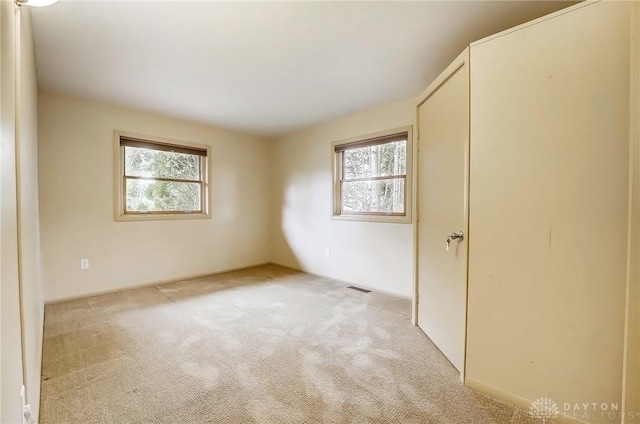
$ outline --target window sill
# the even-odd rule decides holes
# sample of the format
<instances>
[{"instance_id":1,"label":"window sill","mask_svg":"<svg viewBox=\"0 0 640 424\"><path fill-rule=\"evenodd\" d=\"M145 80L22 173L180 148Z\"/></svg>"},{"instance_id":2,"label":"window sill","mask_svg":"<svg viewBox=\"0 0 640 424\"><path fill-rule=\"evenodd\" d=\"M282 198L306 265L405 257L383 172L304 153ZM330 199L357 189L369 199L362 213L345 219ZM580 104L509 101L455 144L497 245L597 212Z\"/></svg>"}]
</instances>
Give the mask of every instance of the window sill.
<instances>
[{"instance_id":1,"label":"window sill","mask_svg":"<svg viewBox=\"0 0 640 424\"><path fill-rule=\"evenodd\" d=\"M373 215L333 215L331 219L344 221L375 222L386 223L407 224L411 224L412 220L410 215L402 216L395 216Z\"/></svg>"},{"instance_id":2,"label":"window sill","mask_svg":"<svg viewBox=\"0 0 640 424\"><path fill-rule=\"evenodd\" d=\"M211 214L196 213L190 214L155 214L152 213L148 214L119 214L115 216L115 221L118 222L146 221L171 220L186 220L207 219L211 219Z\"/></svg>"}]
</instances>

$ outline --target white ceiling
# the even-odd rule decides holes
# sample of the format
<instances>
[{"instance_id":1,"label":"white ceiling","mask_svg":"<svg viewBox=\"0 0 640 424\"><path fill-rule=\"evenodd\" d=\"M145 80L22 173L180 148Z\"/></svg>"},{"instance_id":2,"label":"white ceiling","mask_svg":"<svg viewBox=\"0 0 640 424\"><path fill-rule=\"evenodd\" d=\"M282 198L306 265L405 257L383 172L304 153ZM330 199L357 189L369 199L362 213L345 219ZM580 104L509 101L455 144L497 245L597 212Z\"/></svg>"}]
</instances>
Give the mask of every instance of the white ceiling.
<instances>
[{"instance_id":1,"label":"white ceiling","mask_svg":"<svg viewBox=\"0 0 640 424\"><path fill-rule=\"evenodd\" d=\"M370 107L408 98L419 94L469 42L568 6L571 2L521 1L342 2L224 2L202 1L62 1L50 7L32 9L39 83L40 88L108 102L265 136L276 136Z\"/></svg>"}]
</instances>

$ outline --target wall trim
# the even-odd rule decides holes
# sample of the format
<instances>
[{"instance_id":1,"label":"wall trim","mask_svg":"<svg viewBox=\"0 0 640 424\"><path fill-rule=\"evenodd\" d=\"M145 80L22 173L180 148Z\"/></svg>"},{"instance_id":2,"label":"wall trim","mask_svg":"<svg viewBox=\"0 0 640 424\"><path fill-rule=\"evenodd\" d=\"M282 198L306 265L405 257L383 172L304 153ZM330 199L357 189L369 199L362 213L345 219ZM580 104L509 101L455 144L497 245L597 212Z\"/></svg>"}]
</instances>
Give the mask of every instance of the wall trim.
<instances>
[{"instance_id":1,"label":"wall trim","mask_svg":"<svg viewBox=\"0 0 640 424\"><path fill-rule=\"evenodd\" d=\"M421 173L420 158L420 108L445 84L460 71L465 73L467 88L466 98L467 106L467 125L464 158L463 215L464 215L463 230L466 235L466 241L462 248L466 250L465 273L465 289L464 300L465 306L463 362L460 370L460 378L463 383L466 376L467 350L468 304L468 275L470 246L469 241L469 206L471 127L470 87L470 56L471 48L467 46L431 84L417 97L414 116L416 129L415 134L415 147L414 200L416 211L416 218L413 230L413 285L412 308L412 324L419 326L420 278L420 180Z\"/></svg>"},{"instance_id":2,"label":"wall trim","mask_svg":"<svg viewBox=\"0 0 640 424\"><path fill-rule=\"evenodd\" d=\"M382 290L365 285L333 277L312 272L302 269L302 268L289 265L286 265L274 262L270 262L269 264L278 266L317 277L322 278L330 279L344 284L350 285L377 293L386 295L406 300L412 300L412 295L402 295L388 291Z\"/></svg>"},{"instance_id":3,"label":"wall trim","mask_svg":"<svg viewBox=\"0 0 640 424\"><path fill-rule=\"evenodd\" d=\"M413 192L413 139L414 141L413 131L414 125L407 125L386 130L334 141L331 143L332 185L332 219L337 220L367 222L374 222L400 224L413 224L413 197L409 194ZM336 146L407 132L406 161L405 196L405 215L389 215L359 214L350 215L346 214L341 214L341 206L342 201L339 185L341 167L335 150Z\"/></svg>"},{"instance_id":4,"label":"wall trim","mask_svg":"<svg viewBox=\"0 0 640 424\"><path fill-rule=\"evenodd\" d=\"M398 294L364 285L328 276L310 272L298 267L272 262L262 262L260 263L216 272L199 274L177 278L138 284L122 288L97 291L93 293L80 295L70 296L46 300L44 305L49 305L107 294L116 293L134 289L156 286L207 277L220 275L228 273L242 271L260 267L272 265L303 273L317 277L329 279L345 284L372 291L378 293L391 296L411 301L412 297Z\"/></svg>"},{"instance_id":5,"label":"wall trim","mask_svg":"<svg viewBox=\"0 0 640 424\"><path fill-rule=\"evenodd\" d=\"M74 300L82 299L101 295L121 292L134 289L149 287L201 278L251 269L273 264L269 262L260 262L262 263L235 268L214 272L192 275L183 277L145 283L137 284L126 287L114 289L103 290L92 293L51 299L45 301L45 305L49 305Z\"/></svg>"},{"instance_id":6,"label":"wall trim","mask_svg":"<svg viewBox=\"0 0 640 424\"><path fill-rule=\"evenodd\" d=\"M599 2L602 0L584 0L584 1L538 18L494 34L473 42L469 45L472 47L509 34L521 30L530 26L539 24L546 21L554 18L594 4Z\"/></svg>"},{"instance_id":7,"label":"wall trim","mask_svg":"<svg viewBox=\"0 0 640 424\"><path fill-rule=\"evenodd\" d=\"M640 76L640 5L636 1L632 7L631 27L630 76L630 97L629 192L626 289L622 386L622 409L623 413L634 411L640 404L640 393L638 389L638 371L640 367L637 356L638 343L640 336L637 331L640 327L639 323L630 320L637 319L640 302L638 295L640 284L640 262L637 257L640 223L639 215L640 201L640 124L638 120L640 113L640 84L637 80ZM621 423L628 422L624 415Z\"/></svg>"},{"instance_id":8,"label":"wall trim","mask_svg":"<svg viewBox=\"0 0 640 424\"><path fill-rule=\"evenodd\" d=\"M466 378L464 385L471 389L516 407L528 413L532 401L520 397L474 379ZM563 417L562 415L557 418L553 419L553 422L565 424L587 424L587 422L570 417Z\"/></svg>"},{"instance_id":9,"label":"wall trim","mask_svg":"<svg viewBox=\"0 0 640 424\"><path fill-rule=\"evenodd\" d=\"M169 138L119 130L113 130L113 150L114 218L115 222L133 222L163 220L211 219L212 189L211 179L212 173L212 145L206 144L194 143L190 141L182 141ZM200 180L205 186L200 194L205 198L201 199L203 212L185 213L165 213L151 212L147 214L125 214L125 189L123 185L124 166L124 152L121 143L121 137L139 139L153 143L164 144L196 148L206 150L207 154L205 160L205 175Z\"/></svg>"}]
</instances>

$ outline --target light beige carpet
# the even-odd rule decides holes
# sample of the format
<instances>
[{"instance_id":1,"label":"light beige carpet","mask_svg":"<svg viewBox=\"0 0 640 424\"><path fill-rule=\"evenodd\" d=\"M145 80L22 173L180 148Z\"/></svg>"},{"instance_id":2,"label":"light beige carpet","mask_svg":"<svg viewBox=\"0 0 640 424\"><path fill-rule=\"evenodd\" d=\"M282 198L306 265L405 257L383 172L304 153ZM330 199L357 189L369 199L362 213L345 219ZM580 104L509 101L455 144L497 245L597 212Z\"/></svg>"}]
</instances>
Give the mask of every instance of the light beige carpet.
<instances>
[{"instance_id":1,"label":"light beige carpet","mask_svg":"<svg viewBox=\"0 0 640 424\"><path fill-rule=\"evenodd\" d=\"M369 294L347 289L345 284L275 266L265 266L248 270L53 304L46 306L40 424L236 423L536 423L523 412L462 387L456 371L420 330L409 323L410 301L373 293Z\"/></svg>"}]
</instances>

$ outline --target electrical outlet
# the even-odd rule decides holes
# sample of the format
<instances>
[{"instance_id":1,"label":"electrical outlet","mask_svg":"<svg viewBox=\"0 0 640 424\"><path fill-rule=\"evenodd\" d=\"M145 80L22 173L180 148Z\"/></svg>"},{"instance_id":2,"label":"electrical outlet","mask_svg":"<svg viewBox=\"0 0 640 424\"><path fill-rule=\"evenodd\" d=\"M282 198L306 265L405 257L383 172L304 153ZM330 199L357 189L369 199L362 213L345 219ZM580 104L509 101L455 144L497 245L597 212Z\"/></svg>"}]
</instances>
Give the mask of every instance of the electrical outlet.
<instances>
[{"instance_id":1,"label":"electrical outlet","mask_svg":"<svg viewBox=\"0 0 640 424\"><path fill-rule=\"evenodd\" d=\"M85 270L89 269L89 259L81 259L80 264L80 268L81 270Z\"/></svg>"},{"instance_id":2,"label":"electrical outlet","mask_svg":"<svg viewBox=\"0 0 640 424\"><path fill-rule=\"evenodd\" d=\"M330 257L331 255L331 248L326 248L325 253L327 257Z\"/></svg>"}]
</instances>

